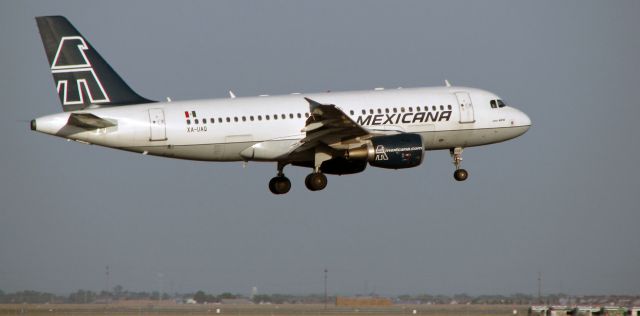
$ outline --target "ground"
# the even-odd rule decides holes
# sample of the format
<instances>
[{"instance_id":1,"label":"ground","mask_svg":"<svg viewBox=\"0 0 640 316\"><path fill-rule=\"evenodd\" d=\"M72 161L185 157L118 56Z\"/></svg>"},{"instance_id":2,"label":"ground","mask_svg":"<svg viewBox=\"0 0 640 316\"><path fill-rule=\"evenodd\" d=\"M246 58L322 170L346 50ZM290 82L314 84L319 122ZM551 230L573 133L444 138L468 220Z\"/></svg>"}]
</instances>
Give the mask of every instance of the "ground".
<instances>
[{"instance_id":1,"label":"ground","mask_svg":"<svg viewBox=\"0 0 640 316\"><path fill-rule=\"evenodd\" d=\"M5 304L0 306L0 315L47 315L51 316L68 315L80 316L109 315L123 316L132 315L142 316L151 315L167 316L188 315L192 316L205 315L216 315L219 309L220 315L250 315L254 316L267 315L271 316L284 315L356 315L360 316L375 315L413 315L414 311L418 315L445 316L459 316L508 315L513 315L515 309L518 315L526 315L528 306L498 305L397 305L385 307L370 307L352 308L329 306L325 309L323 305L302 304L288 305L188 305L166 306L141 305L137 306L113 306L102 304L71 305L67 304Z\"/></svg>"}]
</instances>

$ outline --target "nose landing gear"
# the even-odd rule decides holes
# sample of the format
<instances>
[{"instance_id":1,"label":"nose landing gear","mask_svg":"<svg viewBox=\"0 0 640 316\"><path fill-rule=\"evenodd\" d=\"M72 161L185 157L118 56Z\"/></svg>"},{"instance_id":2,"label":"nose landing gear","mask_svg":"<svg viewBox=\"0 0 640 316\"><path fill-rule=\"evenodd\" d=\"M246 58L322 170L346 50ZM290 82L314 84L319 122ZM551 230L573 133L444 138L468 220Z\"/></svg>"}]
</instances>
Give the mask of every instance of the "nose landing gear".
<instances>
[{"instance_id":1,"label":"nose landing gear","mask_svg":"<svg viewBox=\"0 0 640 316\"><path fill-rule=\"evenodd\" d=\"M464 169L460 168L462 157L463 148L461 147L458 147L450 149L450 155L452 156L453 160L453 164L455 165L456 169L454 172L454 179L458 181L465 181L468 177L468 172Z\"/></svg>"},{"instance_id":2,"label":"nose landing gear","mask_svg":"<svg viewBox=\"0 0 640 316\"><path fill-rule=\"evenodd\" d=\"M467 179L468 177L468 172L464 169L458 169L454 171L454 176L455 180L459 181L463 181Z\"/></svg>"}]
</instances>

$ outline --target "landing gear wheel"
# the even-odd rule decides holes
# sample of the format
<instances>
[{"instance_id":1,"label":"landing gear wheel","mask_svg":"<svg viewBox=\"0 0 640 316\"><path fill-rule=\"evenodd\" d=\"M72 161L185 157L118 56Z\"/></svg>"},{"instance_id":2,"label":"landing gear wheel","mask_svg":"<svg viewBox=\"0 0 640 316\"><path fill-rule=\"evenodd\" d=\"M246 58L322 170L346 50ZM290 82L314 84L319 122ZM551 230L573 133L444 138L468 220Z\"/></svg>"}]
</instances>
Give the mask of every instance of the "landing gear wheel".
<instances>
[{"instance_id":1,"label":"landing gear wheel","mask_svg":"<svg viewBox=\"0 0 640 316\"><path fill-rule=\"evenodd\" d=\"M450 150L450 154L453 159L453 165L454 163L456 169L454 172L454 179L458 181L463 181L467 179L468 177L468 172L464 169L460 168L461 165L463 148L461 147L457 147L455 148L451 148Z\"/></svg>"},{"instance_id":2,"label":"landing gear wheel","mask_svg":"<svg viewBox=\"0 0 640 316\"><path fill-rule=\"evenodd\" d=\"M318 191L323 189L327 186L327 182L328 182L326 177L323 173L317 172L316 172L309 174L305 179L305 184L308 189L312 191Z\"/></svg>"},{"instance_id":3,"label":"landing gear wheel","mask_svg":"<svg viewBox=\"0 0 640 316\"><path fill-rule=\"evenodd\" d=\"M459 181L463 181L467 179L468 177L468 172L464 169L458 169L454 172L454 176L455 180Z\"/></svg>"},{"instance_id":4,"label":"landing gear wheel","mask_svg":"<svg viewBox=\"0 0 640 316\"><path fill-rule=\"evenodd\" d=\"M272 178L269 182L269 188L272 193L277 195L284 194L288 193L291 187L291 183L289 179L284 176L279 176Z\"/></svg>"}]
</instances>

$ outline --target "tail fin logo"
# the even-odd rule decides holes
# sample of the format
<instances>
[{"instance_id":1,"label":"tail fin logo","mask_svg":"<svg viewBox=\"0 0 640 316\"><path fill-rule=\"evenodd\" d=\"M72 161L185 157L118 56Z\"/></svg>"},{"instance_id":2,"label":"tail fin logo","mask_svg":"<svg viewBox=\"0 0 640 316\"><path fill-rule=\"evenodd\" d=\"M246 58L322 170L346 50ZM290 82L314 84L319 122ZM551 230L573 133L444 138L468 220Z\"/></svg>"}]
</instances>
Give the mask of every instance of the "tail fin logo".
<instances>
[{"instance_id":1,"label":"tail fin logo","mask_svg":"<svg viewBox=\"0 0 640 316\"><path fill-rule=\"evenodd\" d=\"M86 55L85 51L89 50L89 46L81 36L69 36L67 37L62 37L51 66L52 73L56 82L57 91L63 105L94 104L110 102L110 99ZM89 98L89 102L85 102L85 96Z\"/></svg>"}]
</instances>

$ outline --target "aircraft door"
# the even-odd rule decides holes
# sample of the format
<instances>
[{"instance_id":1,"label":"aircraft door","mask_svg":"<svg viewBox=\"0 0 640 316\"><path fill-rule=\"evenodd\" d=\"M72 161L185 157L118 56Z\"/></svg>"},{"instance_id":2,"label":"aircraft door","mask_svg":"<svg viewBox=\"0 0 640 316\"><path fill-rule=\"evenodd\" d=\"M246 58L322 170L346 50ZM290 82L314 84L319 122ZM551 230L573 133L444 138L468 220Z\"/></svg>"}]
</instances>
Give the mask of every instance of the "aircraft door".
<instances>
[{"instance_id":1,"label":"aircraft door","mask_svg":"<svg viewBox=\"0 0 640 316\"><path fill-rule=\"evenodd\" d=\"M456 92L455 94L459 105L460 119L459 123L473 123L475 122L473 105L470 98L469 93L465 92Z\"/></svg>"},{"instance_id":2,"label":"aircraft door","mask_svg":"<svg viewBox=\"0 0 640 316\"><path fill-rule=\"evenodd\" d=\"M164 113L163 109L149 109L150 135L149 141L160 141L167 140L166 133L166 126Z\"/></svg>"}]
</instances>

